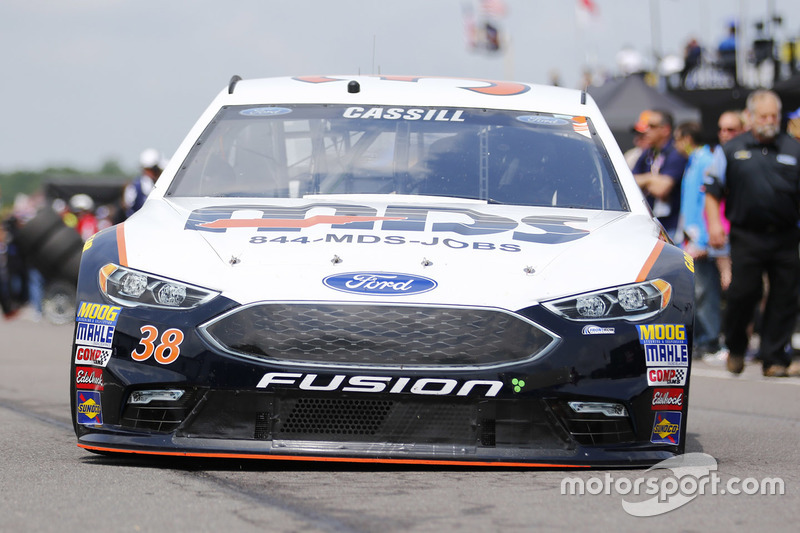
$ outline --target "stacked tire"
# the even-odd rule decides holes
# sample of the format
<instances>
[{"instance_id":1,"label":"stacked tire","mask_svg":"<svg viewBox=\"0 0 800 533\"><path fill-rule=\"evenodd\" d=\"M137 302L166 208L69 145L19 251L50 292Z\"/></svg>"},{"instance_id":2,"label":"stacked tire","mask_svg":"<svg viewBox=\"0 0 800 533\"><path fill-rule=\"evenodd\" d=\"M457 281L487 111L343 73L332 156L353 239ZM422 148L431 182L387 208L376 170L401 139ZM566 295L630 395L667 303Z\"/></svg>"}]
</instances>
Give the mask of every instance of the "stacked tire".
<instances>
[{"instance_id":1,"label":"stacked tire","mask_svg":"<svg viewBox=\"0 0 800 533\"><path fill-rule=\"evenodd\" d=\"M60 216L50 208L46 208L39 211L36 216L19 229L16 237L19 245L32 265L40 271L47 280L62 280L73 285L77 282L83 243L81 238L75 229L66 226Z\"/></svg>"},{"instance_id":2,"label":"stacked tire","mask_svg":"<svg viewBox=\"0 0 800 533\"><path fill-rule=\"evenodd\" d=\"M41 272L46 281L42 303L42 313L47 320L54 324L65 324L74 320L76 290L83 244L81 237L76 230L66 225L58 214L49 207L39 211L36 216L18 230L16 236L17 244L24 253L31 265Z\"/></svg>"}]
</instances>

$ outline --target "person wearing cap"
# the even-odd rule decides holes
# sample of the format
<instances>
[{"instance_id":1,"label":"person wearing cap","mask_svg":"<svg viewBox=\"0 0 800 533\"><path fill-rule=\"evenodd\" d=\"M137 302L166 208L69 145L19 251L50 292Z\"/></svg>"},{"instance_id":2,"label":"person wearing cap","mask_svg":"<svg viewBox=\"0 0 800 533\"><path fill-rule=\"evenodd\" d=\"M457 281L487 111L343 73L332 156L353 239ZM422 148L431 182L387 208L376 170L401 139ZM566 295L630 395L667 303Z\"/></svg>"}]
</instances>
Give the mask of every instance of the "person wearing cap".
<instances>
[{"instance_id":1,"label":"person wearing cap","mask_svg":"<svg viewBox=\"0 0 800 533\"><path fill-rule=\"evenodd\" d=\"M86 241L99 230L94 210L94 201L89 195L81 193L72 196L69 202L70 209L75 215L77 220L75 228L80 235L83 241Z\"/></svg>"},{"instance_id":2,"label":"person wearing cap","mask_svg":"<svg viewBox=\"0 0 800 533\"><path fill-rule=\"evenodd\" d=\"M784 377L788 375L800 375L800 363L791 364L791 353L787 350L795 327L797 312L797 295L800 288L800 227L800 143L780 129L781 99L772 91L760 89L748 95L746 112L750 129L727 142L723 147L723 158L715 162L706 185L706 211L710 246L720 249L727 243L719 212L720 200L726 199L725 215L731 223L729 236L732 265L732 279L728 291L725 326L725 337L730 353L727 359L727 370L736 376L744 370L746 351L749 343L748 326L764 291L763 276L768 278L768 294L763 313L759 352L763 375L767 377Z\"/></svg>"},{"instance_id":3,"label":"person wearing cap","mask_svg":"<svg viewBox=\"0 0 800 533\"><path fill-rule=\"evenodd\" d=\"M670 112L662 110L651 110L647 116L647 121L638 126L643 129L644 142L647 147L632 170L637 183L644 193L653 212L663 226L668 235L674 240L677 234L680 205L680 187L687 161L686 157L675 149L673 141L673 118Z\"/></svg>"},{"instance_id":4,"label":"person wearing cap","mask_svg":"<svg viewBox=\"0 0 800 533\"><path fill-rule=\"evenodd\" d=\"M141 174L129 184L125 187L123 198L124 209L127 217L130 216L141 208L163 169L161 155L156 149L148 148L141 153L140 158Z\"/></svg>"}]
</instances>

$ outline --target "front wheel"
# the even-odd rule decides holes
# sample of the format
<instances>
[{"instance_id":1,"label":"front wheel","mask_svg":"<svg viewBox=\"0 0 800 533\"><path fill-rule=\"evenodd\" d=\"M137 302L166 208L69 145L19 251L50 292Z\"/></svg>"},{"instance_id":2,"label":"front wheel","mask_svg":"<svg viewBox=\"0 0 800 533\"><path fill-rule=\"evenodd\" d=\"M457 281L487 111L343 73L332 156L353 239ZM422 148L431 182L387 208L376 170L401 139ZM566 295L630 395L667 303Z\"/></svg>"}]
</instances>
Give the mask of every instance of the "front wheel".
<instances>
[{"instance_id":1,"label":"front wheel","mask_svg":"<svg viewBox=\"0 0 800 533\"><path fill-rule=\"evenodd\" d=\"M46 288L42 303L42 314L49 322L55 325L59 325L66 324L73 321L75 316L76 300L76 290L74 286L64 282L54 282Z\"/></svg>"}]
</instances>

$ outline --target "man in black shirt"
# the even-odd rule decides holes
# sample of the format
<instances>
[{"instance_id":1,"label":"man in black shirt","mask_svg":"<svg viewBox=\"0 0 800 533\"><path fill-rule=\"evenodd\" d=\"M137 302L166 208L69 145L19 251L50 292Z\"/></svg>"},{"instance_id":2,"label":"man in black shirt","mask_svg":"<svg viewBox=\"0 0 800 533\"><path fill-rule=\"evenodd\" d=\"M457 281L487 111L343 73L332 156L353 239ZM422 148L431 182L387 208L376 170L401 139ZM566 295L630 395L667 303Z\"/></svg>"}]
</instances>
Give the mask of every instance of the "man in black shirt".
<instances>
[{"instance_id":1,"label":"man in black shirt","mask_svg":"<svg viewBox=\"0 0 800 533\"><path fill-rule=\"evenodd\" d=\"M732 266L732 279L728 292L727 315L725 334L729 352L727 369L734 374L742 373L748 340L747 328L763 292L762 276L766 273L769 285L761 332L760 353L764 376L777 377L800 374L800 365L791 365L791 354L785 351L790 342L796 320L798 293L800 286L800 228L800 144L780 129L781 101L773 91L757 90L747 98L747 112L751 129L728 142L712 167L706 185L706 209L710 245L718 249L725 244L725 233L720 221L719 208L720 200L726 198L725 214L731 224L730 239Z\"/></svg>"}]
</instances>

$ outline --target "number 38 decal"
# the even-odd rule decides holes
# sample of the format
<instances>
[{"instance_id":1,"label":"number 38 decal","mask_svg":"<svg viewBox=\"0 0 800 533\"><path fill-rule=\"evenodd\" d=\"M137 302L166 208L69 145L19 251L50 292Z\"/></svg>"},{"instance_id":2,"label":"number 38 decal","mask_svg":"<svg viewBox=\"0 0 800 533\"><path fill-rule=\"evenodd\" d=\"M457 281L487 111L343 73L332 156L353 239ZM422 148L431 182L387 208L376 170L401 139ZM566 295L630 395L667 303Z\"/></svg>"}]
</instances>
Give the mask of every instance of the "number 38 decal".
<instances>
[{"instance_id":1,"label":"number 38 decal","mask_svg":"<svg viewBox=\"0 0 800 533\"><path fill-rule=\"evenodd\" d=\"M143 336L136 349L131 354L132 359L136 361L145 361L153 355L155 360L161 364L169 364L175 361L178 357L180 353L180 345L184 338L184 334L181 330L173 328L165 330L159 340L159 333L157 327L150 325L146 325L139 328Z\"/></svg>"}]
</instances>

